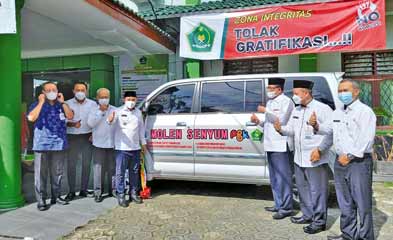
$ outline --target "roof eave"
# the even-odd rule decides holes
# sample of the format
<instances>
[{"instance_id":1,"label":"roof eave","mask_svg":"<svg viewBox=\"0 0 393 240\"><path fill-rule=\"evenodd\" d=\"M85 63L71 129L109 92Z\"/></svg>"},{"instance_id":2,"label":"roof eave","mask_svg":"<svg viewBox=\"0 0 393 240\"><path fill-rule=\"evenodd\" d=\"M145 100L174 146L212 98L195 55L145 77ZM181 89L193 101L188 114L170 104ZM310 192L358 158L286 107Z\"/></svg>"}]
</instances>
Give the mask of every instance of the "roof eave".
<instances>
[{"instance_id":1,"label":"roof eave","mask_svg":"<svg viewBox=\"0 0 393 240\"><path fill-rule=\"evenodd\" d=\"M279 6L289 6L293 5L317 3L334 2L339 0L305 0L307 1L297 2L284 3L268 4L264 5L252 6L237 8L224 8L211 10L203 11L198 11L185 13L181 13L168 15L159 15L158 14L157 19L165 19L181 17L186 16L199 15L217 13L224 13L235 12L243 10L249 10L265 8ZM142 17L147 20L156 20L156 19L155 15L146 17L147 16L139 15Z\"/></svg>"},{"instance_id":2,"label":"roof eave","mask_svg":"<svg viewBox=\"0 0 393 240\"><path fill-rule=\"evenodd\" d=\"M160 29L156 26L148 22L148 20L143 18L132 12L121 7L110 0L85 0L86 2L112 17L113 18L137 31L153 40L158 43L164 46L171 51L176 52L176 47L175 43L169 34L164 34L163 30L159 31Z\"/></svg>"}]
</instances>

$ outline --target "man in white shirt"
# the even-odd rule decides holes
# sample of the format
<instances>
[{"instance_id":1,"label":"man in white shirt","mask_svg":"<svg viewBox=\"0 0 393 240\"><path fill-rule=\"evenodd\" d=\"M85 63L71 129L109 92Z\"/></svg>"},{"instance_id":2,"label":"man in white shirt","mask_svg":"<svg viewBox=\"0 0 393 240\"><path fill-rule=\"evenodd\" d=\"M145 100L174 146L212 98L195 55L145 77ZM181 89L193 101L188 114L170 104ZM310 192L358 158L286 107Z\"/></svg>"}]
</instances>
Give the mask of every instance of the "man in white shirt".
<instances>
[{"instance_id":1,"label":"man in white shirt","mask_svg":"<svg viewBox=\"0 0 393 240\"><path fill-rule=\"evenodd\" d=\"M341 212L340 226L342 235L338 236L328 236L328 239L362 239L373 240L374 236L372 210L372 175L373 163L372 158L373 146L376 128L376 117L372 109L359 100L360 87L354 80L344 80L340 82L338 90L338 97L345 106L336 109L326 122L320 122L319 116L317 115L310 118L310 123L318 134L328 135L328 139L322 142L318 148L314 150L314 154L318 155L329 147L331 141L333 141L335 150L338 157L334 167L334 173L336 193L338 202ZM358 213L359 215L360 227L357 223Z\"/></svg>"},{"instance_id":2,"label":"man in white shirt","mask_svg":"<svg viewBox=\"0 0 393 240\"><path fill-rule=\"evenodd\" d=\"M92 128L87 123L89 113L92 109L96 109L97 105L95 101L91 100L86 97L87 89L87 85L82 82L76 82L73 89L75 97L67 101L66 101L74 113L73 119L67 123L67 135L70 147L68 152L67 169L69 192L66 198L69 202L75 198L76 168L77 160L81 158L82 163L81 186L79 194L80 197L87 197L87 191L89 179L92 154L92 146L90 140Z\"/></svg>"},{"instance_id":3,"label":"man in white shirt","mask_svg":"<svg viewBox=\"0 0 393 240\"><path fill-rule=\"evenodd\" d=\"M281 126L280 122L276 121L274 125L276 130L283 135L290 136L294 136L295 152L294 160L295 164L295 177L300 199L300 205L303 216L299 217L291 217L291 221L296 224L310 224L303 228L304 232L310 234L314 234L325 230L327 217L328 185L328 165L329 159L334 157L333 152L327 151L322 155L320 159L311 159L311 154L313 149L320 145L324 137L319 135L315 135L312 127L308 123L310 116L316 113L322 123L331 115L332 109L327 105L313 99L312 92L313 82L304 80L294 80L293 87L293 98L294 102L297 106L292 112L291 116L286 126Z\"/></svg>"},{"instance_id":4,"label":"man in white shirt","mask_svg":"<svg viewBox=\"0 0 393 240\"><path fill-rule=\"evenodd\" d=\"M144 151L147 151L145 135L145 129L142 114L140 110L136 108L137 97L135 91L128 91L124 93L124 105L118 108L113 114L108 117L108 122L115 125L115 133L114 137L116 154L116 187L118 204L123 207L127 207L128 203L125 199L125 188L124 177L126 169L128 166L130 187L130 201L140 204L142 200L139 195L140 187L140 164L141 144Z\"/></svg>"},{"instance_id":5,"label":"man in white shirt","mask_svg":"<svg viewBox=\"0 0 393 240\"><path fill-rule=\"evenodd\" d=\"M273 215L273 219L282 219L292 215L293 211L292 200L293 202L292 181L292 170L289 157L290 146L293 147L292 138L280 135L274 128L274 121L279 120L282 125L286 125L289 119L291 113L294 107L292 100L283 94L285 79L281 78L270 78L268 81L267 94L269 99L265 107L260 105L258 108L258 112L265 113L266 122L261 122L254 113L251 118L252 122L263 125L264 129L264 137L263 141L264 145L265 152L266 150L269 169L269 174L275 205L272 207L265 207L266 211L277 212Z\"/></svg>"},{"instance_id":6,"label":"man in white shirt","mask_svg":"<svg viewBox=\"0 0 393 240\"><path fill-rule=\"evenodd\" d=\"M112 196L112 179L114 176L115 171L114 142L114 125L108 124L107 119L116 109L115 107L109 104L110 98L110 91L104 87L97 90L97 99L98 105L95 110L90 111L88 118L88 124L92 129L92 136L93 152L92 152L94 176L94 193L96 202L101 202L103 199L102 195L104 188L105 177L107 177L108 194Z\"/></svg>"}]
</instances>

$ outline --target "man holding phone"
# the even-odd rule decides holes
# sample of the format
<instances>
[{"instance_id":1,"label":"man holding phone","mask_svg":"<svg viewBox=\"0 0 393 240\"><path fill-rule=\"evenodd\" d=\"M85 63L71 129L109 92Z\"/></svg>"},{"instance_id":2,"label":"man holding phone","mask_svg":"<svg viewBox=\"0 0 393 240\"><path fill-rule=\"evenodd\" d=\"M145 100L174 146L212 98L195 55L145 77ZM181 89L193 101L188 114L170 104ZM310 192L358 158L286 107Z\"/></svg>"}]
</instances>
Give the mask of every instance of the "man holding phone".
<instances>
[{"instance_id":1,"label":"man holding phone","mask_svg":"<svg viewBox=\"0 0 393 240\"><path fill-rule=\"evenodd\" d=\"M69 188L69 192L66 197L69 202L75 198L76 183L77 163L79 159L82 165L81 182L79 197L88 197L88 186L92 156L92 144L90 140L92 131L92 129L88 124L88 116L91 110L95 110L97 106L96 102L87 98L87 90L88 92L87 84L83 82L76 82L73 88L73 92L75 97L66 101L74 113L73 119L67 123L67 133L70 147L69 147L67 163L67 175Z\"/></svg>"},{"instance_id":2,"label":"man holding phone","mask_svg":"<svg viewBox=\"0 0 393 240\"><path fill-rule=\"evenodd\" d=\"M65 204L69 203L60 197L61 191L61 181L63 174L63 170L65 155L65 151L68 146L66 134L66 119L73 119L73 112L65 102L63 94L58 92L56 84L52 82L47 82L42 85L42 93L38 96L38 100L30 106L27 117L30 122L35 122L34 127L33 150L35 153L34 167L35 181L35 191L37 202L37 208L41 211L47 210L49 207L46 203L47 194L46 187L48 172L49 170L51 181L51 204Z\"/></svg>"}]
</instances>

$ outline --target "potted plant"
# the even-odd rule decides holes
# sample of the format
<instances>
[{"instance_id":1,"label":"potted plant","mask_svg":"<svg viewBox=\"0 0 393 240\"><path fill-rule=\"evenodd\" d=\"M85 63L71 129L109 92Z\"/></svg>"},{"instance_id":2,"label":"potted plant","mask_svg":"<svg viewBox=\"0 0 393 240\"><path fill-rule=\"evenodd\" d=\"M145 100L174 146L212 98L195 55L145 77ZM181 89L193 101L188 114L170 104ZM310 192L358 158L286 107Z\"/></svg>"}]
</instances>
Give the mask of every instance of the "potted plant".
<instances>
[{"instance_id":1,"label":"potted plant","mask_svg":"<svg viewBox=\"0 0 393 240\"><path fill-rule=\"evenodd\" d=\"M374 143L374 164L375 170L378 175L393 175L393 126L389 125L383 125L389 122L389 119L393 116L384 109L385 108L379 107L375 107L377 108L373 108L375 114L377 118L377 131Z\"/></svg>"},{"instance_id":2,"label":"potted plant","mask_svg":"<svg viewBox=\"0 0 393 240\"><path fill-rule=\"evenodd\" d=\"M391 129L383 129L379 128L377 131L377 134L375 138L374 147L374 160L375 170L377 174L382 175L392 175L393 177L393 130Z\"/></svg>"}]
</instances>

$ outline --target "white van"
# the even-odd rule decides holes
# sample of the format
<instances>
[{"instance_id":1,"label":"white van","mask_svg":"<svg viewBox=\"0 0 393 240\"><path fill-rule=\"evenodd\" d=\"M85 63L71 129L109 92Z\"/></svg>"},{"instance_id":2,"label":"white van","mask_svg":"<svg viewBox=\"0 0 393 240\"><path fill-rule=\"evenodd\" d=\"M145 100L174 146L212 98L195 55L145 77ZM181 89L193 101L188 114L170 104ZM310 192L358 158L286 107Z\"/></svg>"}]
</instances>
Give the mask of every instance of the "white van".
<instances>
[{"instance_id":1,"label":"white van","mask_svg":"<svg viewBox=\"0 0 393 240\"><path fill-rule=\"evenodd\" d=\"M154 167L160 174L155 174L154 178L161 179L193 180L202 181L259 184L268 183L269 179L266 157L263 147L263 128L250 122L251 113L255 112L258 104L265 104L267 100L265 87L269 78L274 77L286 78L285 94L292 97L293 79L310 80L314 82L313 94L316 99L328 105L333 109L339 105L337 94L338 82L342 79L343 73L282 73L280 74L269 74L226 76L179 80L166 83L154 91L144 100L142 107L146 115L145 123L149 150L154 161ZM264 114L258 114L260 119L264 119Z\"/></svg>"}]
</instances>

